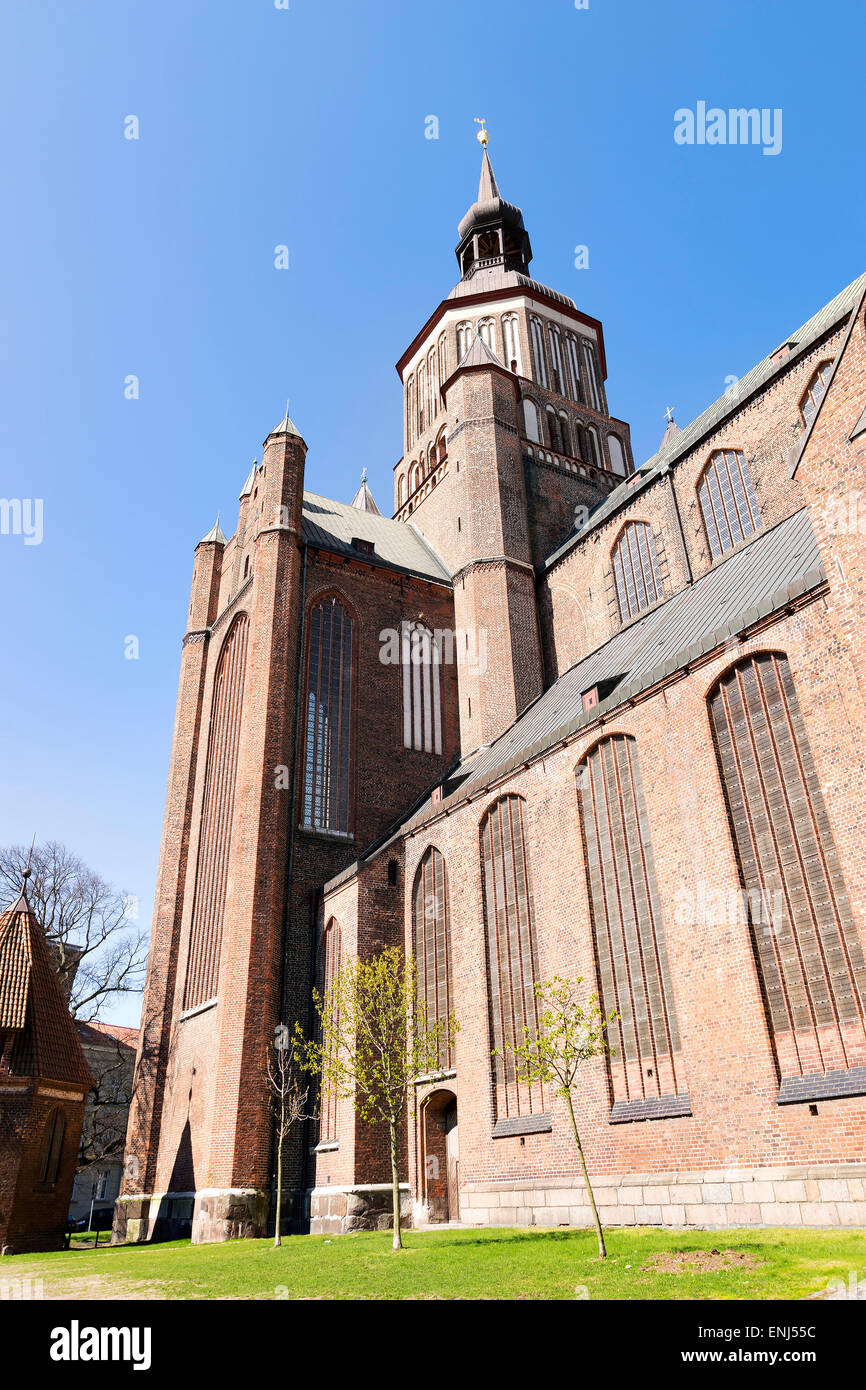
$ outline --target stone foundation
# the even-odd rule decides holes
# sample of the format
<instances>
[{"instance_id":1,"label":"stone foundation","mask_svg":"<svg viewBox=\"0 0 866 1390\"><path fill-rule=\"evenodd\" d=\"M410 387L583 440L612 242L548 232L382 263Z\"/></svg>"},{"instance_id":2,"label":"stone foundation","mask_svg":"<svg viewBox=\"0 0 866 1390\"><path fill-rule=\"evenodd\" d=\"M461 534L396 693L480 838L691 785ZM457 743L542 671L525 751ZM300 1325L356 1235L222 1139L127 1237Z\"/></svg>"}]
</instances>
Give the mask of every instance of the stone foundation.
<instances>
[{"instance_id":1,"label":"stone foundation","mask_svg":"<svg viewBox=\"0 0 866 1390\"><path fill-rule=\"evenodd\" d=\"M313 1189L310 1194L310 1232L314 1234L343 1234L353 1231L388 1230L392 1228L392 1190L390 1184L371 1184L346 1187L328 1185ZM408 1184L400 1184L400 1207L401 1225L411 1227L413 1207Z\"/></svg>"},{"instance_id":2,"label":"stone foundation","mask_svg":"<svg viewBox=\"0 0 866 1390\"><path fill-rule=\"evenodd\" d=\"M789 1167L735 1168L711 1171L647 1173L593 1178L593 1190L602 1223L609 1226L647 1225L712 1228L734 1226L866 1227L866 1163ZM469 1225L566 1226L583 1227L592 1225L592 1215L583 1181L570 1183L555 1179L521 1183L505 1182L467 1184L460 1192L461 1221Z\"/></svg>"},{"instance_id":3,"label":"stone foundation","mask_svg":"<svg viewBox=\"0 0 866 1390\"><path fill-rule=\"evenodd\" d=\"M238 1189L122 1196L115 1202L112 1243L141 1243L191 1238L192 1243L210 1243L242 1238L255 1238L266 1236L269 1208L268 1192L251 1189Z\"/></svg>"}]
</instances>

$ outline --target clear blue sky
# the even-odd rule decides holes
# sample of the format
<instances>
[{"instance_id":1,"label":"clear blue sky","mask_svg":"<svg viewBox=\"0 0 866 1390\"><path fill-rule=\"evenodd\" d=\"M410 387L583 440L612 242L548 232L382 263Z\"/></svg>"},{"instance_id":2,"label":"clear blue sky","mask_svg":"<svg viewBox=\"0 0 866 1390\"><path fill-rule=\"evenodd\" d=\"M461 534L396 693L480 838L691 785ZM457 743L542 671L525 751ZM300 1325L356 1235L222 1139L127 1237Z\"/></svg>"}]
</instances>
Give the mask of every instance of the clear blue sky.
<instances>
[{"instance_id":1,"label":"clear blue sky","mask_svg":"<svg viewBox=\"0 0 866 1390\"><path fill-rule=\"evenodd\" d=\"M43 543L0 534L5 677L0 683L0 842L59 838L140 901L149 921L193 547L219 512L231 533L242 481L287 398L308 446L308 487L348 501L364 465L383 511L391 505L391 469L401 450L401 401L393 363L456 279L456 223L475 195L480 157L472 117L486 116L502 194L522 206L535 251L534 274L604 321L611 411L630 422L639 463L656 449L669 403L683 425L866 266L863 239L862 3L858 0L592 1L580 12L570 0L410 3L226 0L4 0L0 22L0 132L5 213L0 226L3 293L0 381L0 497L44 499ZM783 151L674 144L674 112L703 100L710 106L783 109ZM290 246L291 269L274 269L275 245ZM140 400L123 399L127 374L140 377ZM573 268L575 245L589 246L590 269ZM140 140L124 139L124 117L140 118ZM126 636L139 637L140 659L124 659ZM425 139L427 116L439 117L439 140Z\"/></svg>"}]
</instances>

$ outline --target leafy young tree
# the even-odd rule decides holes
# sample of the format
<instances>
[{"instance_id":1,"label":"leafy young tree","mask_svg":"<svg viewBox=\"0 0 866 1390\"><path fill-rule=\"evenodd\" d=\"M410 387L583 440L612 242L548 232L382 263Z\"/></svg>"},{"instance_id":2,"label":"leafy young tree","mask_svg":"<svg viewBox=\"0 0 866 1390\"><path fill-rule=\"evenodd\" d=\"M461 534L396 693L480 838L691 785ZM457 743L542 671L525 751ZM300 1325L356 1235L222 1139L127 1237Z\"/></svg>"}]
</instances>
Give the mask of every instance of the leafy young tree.
<instances>
[{"instance_id":1,"label":"leafy young tree","mask_svg":"<svg viewBox=\"0 0 866 1390\"><path fill-rule=\"evenodd\" d=\"M24 871L29 865L28 900L44 932L73 1017L88 1022L98 1018L107 1003L121 994L139 994L143 986L147 949L146 933L136 924L134 901L117 891L61 843L47 842L30 849L20 844L0 848L0 901L13 902L21 891Z\"/></svg>"},{"instance_id":2,"label":"leafy young tree","mask_svg":"<svg viewBox=\"0 0 866 1390\"><path fill-rule=\"evenodd\" d=\"M573 981L555 975L549 982L535 982L534 988L539 1010L538 1026L535 1034L524 1026L522 1042L504 1045L515 1059L517 1078L528 1085L554 1086L554 1093L565 1099L594 1219L600 1258L606 1258L605 1240L591 1184L575 1114L573 1097L578 1085L578 1075L581 1064L593 1057L612 1052L606 1033L617 1017L615 1012L606 1017L602 1014L597 995L593 994L584 1007L579 1000L579 987L583 982L581 976Z\"/></svg>"},{"instance_id":3,"label":"leafy young tree","mask_svg":"<svg viewBox=\"0 0 866 1390\"><path fill-rule=\"evenodd\" d=\"M424 1001L419 997L415 962L398 947L386 947L368 961L352 958L339 971L324 995L313 993L321 1028L320 1041L303 1043L305 1069L321 1077L322 1090L331 1088L338 1097L352 1100L359 1115L368 1122L386 1124L389 1130L393 1208L393 1250L402 1249L400 1214L398 1156L398 1130L406 1110L408 1093L417 1076L440 1073L443 1057L460 1027L454 1014L443 1020L429 1021Z\"/></svg>"},{"instance_id":4,"label":"leafy young tree","mask_svg":"<svg viewBox=\"0 0 866 1390\"><path fill-rule=\"evenodd\" d=\"M281 1232L284 1148L286 1140L294 1126L316 1117L306 1110L310 1087L301 1085L303 1077L298 1036L293 1037L285 1024L279 1024L276 1029L267 1064L267 1077L275 1130L277 1158L276 1212L274 1246L281 1247Z\"/></svg>"}]
</instances>

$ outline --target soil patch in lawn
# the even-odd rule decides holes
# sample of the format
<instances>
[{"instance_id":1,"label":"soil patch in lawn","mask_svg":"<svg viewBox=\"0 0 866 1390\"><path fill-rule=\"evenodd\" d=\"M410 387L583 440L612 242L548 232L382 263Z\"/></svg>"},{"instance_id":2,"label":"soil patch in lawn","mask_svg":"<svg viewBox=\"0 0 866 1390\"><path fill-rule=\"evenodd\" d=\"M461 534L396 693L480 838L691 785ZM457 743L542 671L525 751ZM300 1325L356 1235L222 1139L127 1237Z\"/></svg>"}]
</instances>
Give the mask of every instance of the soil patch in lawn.
<instances>
[{"instance_id":1,"label":"soil patch in lawn","mask_svg":"<svg viewBox=\"0 0 866 1390\"><path fill-rule=\"evenodd\" d=\"M645 1267L665 1273L717 1272L734 1268L754 1268L767 1262L757 1259L752 1253L729 1250L721 1251L714 1249L710 1251L664 1252L651 1256Z\"/></svg>"}]
</instances>

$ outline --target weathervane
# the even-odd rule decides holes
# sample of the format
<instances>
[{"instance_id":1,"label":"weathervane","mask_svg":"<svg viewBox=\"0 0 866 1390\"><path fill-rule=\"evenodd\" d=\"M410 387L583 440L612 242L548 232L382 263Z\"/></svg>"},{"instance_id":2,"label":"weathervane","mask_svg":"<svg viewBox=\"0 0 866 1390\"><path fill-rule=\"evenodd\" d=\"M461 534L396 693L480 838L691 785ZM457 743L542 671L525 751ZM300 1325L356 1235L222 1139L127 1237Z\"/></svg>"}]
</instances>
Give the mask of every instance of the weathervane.
<instances>
[{"instance_id":1,"label":"weathervane","mask_svg":"<svg viewBox=\"0 0 866 1390\"><path fill-rule=\"evenodd\" d=\"M482 127L477 134L477 139L486 150L489 139L489 133L486 128L486 118L474 118L475 122Z\"/></svg>"}]
</instances>

